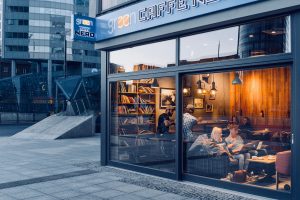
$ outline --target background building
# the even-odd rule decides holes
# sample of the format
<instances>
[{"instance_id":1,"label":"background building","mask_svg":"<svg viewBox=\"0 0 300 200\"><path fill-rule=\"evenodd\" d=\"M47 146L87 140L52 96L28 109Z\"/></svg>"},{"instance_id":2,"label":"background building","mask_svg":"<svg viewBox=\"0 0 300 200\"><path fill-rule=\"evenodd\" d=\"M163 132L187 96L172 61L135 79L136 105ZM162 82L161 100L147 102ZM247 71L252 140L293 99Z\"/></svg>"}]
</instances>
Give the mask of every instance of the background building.
<instances>
[{"instance_id":1,"label":"background building","mask_svg":"<svg viewBox=\"0 0 300 200\"><path fill-rule=\"evenodd\" d=\"M45 99L52 104L56 94L55 80L61 77L78 75L81 76L89 76L99 72L100 65L100 58L92 43L79 41L72 41L71 37L71 18L75 14L87 16L89 11L89 0L0 0L0 60L0 87L2 87L0 94L0 112L14 112L15 110L9 107L18 103L18 113L23 104L25 109L24 112L33 112L30 106L37 97ZM14 94L13 100L4 102L3 96L7 96L6 91ZM55 108L49 108L49 105L45 105L47 109L42 109L36 108L34 112L50 112ZM3 88L9 88L11 87L15 88L7 91ZM30 99L25 97L34 96ZM24 88L27 83L28 87Z\"/></svg>"}]
</instances>

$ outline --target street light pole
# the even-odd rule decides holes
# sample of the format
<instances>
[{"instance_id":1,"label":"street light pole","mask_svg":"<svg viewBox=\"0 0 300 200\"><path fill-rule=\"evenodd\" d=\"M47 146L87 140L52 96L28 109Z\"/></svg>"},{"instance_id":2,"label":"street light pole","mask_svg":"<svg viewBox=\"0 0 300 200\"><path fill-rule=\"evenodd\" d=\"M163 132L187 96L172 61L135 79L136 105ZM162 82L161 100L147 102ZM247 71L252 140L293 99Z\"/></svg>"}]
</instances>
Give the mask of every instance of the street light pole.
<instances>
[{"instance_id":1,"label":"street light pole","mask_svg":"<svg viewBox=\"0 0 300 200\"><path fill-rule=\"evenodd\" d=\"M66 34L65 32L64 43L64 78L68 77L67 76L67 39Z\"/></svg>"}]
</instances>

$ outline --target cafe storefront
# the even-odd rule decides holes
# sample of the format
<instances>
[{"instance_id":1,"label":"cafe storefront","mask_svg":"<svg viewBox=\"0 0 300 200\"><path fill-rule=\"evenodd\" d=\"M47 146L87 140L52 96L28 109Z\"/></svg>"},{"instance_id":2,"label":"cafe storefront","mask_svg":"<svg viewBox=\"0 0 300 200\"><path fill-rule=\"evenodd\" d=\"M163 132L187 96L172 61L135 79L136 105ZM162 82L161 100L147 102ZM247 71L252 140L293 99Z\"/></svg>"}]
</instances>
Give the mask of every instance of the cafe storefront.
<instances>
[{"instance_id":1,"label":"cafe storefront","mask_svg":"<svg viewBox=\"0 0 300 200\"><path fill-rule=\"evenodd\" d=\"M259 195L281 199L296 199L300 182L300 162L298 154L300 150L300 105L300 81L298 77L300 73L300 2L296 0L152 0L136 2L102 12L96 17L96 49L101 51L102 120L101 161L103 165L109 165L177 180L186 180Z\"/></svg>"}]
</instances>

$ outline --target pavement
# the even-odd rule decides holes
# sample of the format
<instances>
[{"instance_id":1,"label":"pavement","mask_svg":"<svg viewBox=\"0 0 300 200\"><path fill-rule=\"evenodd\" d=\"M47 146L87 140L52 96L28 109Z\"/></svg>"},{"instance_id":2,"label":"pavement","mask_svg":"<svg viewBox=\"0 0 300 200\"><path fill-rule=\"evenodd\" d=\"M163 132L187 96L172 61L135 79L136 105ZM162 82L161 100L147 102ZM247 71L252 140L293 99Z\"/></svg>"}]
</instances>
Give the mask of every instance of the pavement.
<instances>
[{"instance_id":1,"label":"pavement","mask_svg":"<svg viewBox=\"0 0 300 200\"><path fill-rule=\"evenodd\" d=\"M0 137L0 200L16 200L20 199L37 200L60 200L64 199L81 200L115 199L130 200L148 199L163 200L181 200L196 199L215 200L219 199L234 200L267 199L261 197L203 185L187 182L180 182L162 178L111 167L106 167L100 166L100 134L93 137L73 139L57 140L32 140L18 139L7 137Z\"/></svg>"}]
</instances>

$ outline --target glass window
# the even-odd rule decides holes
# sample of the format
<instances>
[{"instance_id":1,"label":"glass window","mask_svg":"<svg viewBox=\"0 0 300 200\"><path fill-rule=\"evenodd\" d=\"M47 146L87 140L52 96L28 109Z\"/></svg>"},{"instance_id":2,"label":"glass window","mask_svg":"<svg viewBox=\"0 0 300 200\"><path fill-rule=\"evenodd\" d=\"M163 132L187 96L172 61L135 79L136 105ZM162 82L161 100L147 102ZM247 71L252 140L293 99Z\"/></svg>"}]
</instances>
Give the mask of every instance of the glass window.
<instances>
[{"instance_id":1,"label":"glass window","mask_svg":"<svg viewBox=\"0 0 300 200\"><path fill-rule=\"evenodd\" d=\"M102 2L102 10L105 10L119 5L129 2L136 1L134 0L104 0L100 1Z\"/></svg>"},{"instance_id":2,"label":"glass window","mask_svg":"<svg viewBox=\"0 0 300 200\"><path fill-rule=\"evenodd\" d=\"M183 65L217 61L229 59L234 59L275 54L291 52L290 44L290 17L278 17L230 28L184 37L180 39L180 64Z\"/></svg>"},{"instance_id":3,"label":"glass window","mask_svg":"<svg viewBox=\"0 0 300 200\"><path fill-rule=\"evenodd\" d=\"M235 71L215 73L187 75L183 77L183 121L184 173L218 179L225 181L264 187L270 189L277 189L283 191L290 191L291 185L291 118L290 114L291 102L291 74L290 67L276 67L262 69ZM277 165L277 178L275 167Z\"/></svg>"},{"instance_id":4,"label":"glass window","mask_svg":"<svg viewBox=\"0 0 300 200\"><path fill-rule=\"evenodd\" d=\"M110 73L119 73L137 71L153 69L169 67L175 66L176 60L176 40L168 40L170 41L165 41L129 48L124 49L110 52Z\"/></svg>"},{"instance_id":5,"label":"glass window","mask_svg":"<svg viewBox=\"0 0 300 200\"><path fill-rule=\"evenodd\" d=\"M111 120L110 150L111 160L157 169L164 171L175 172L175 111L175 96L176 92L175 83L175 78L171 77L166 77L162 78L152 79L130 80L116 82L110 85L112 111Z\"/></svg>"}]
</instances>

